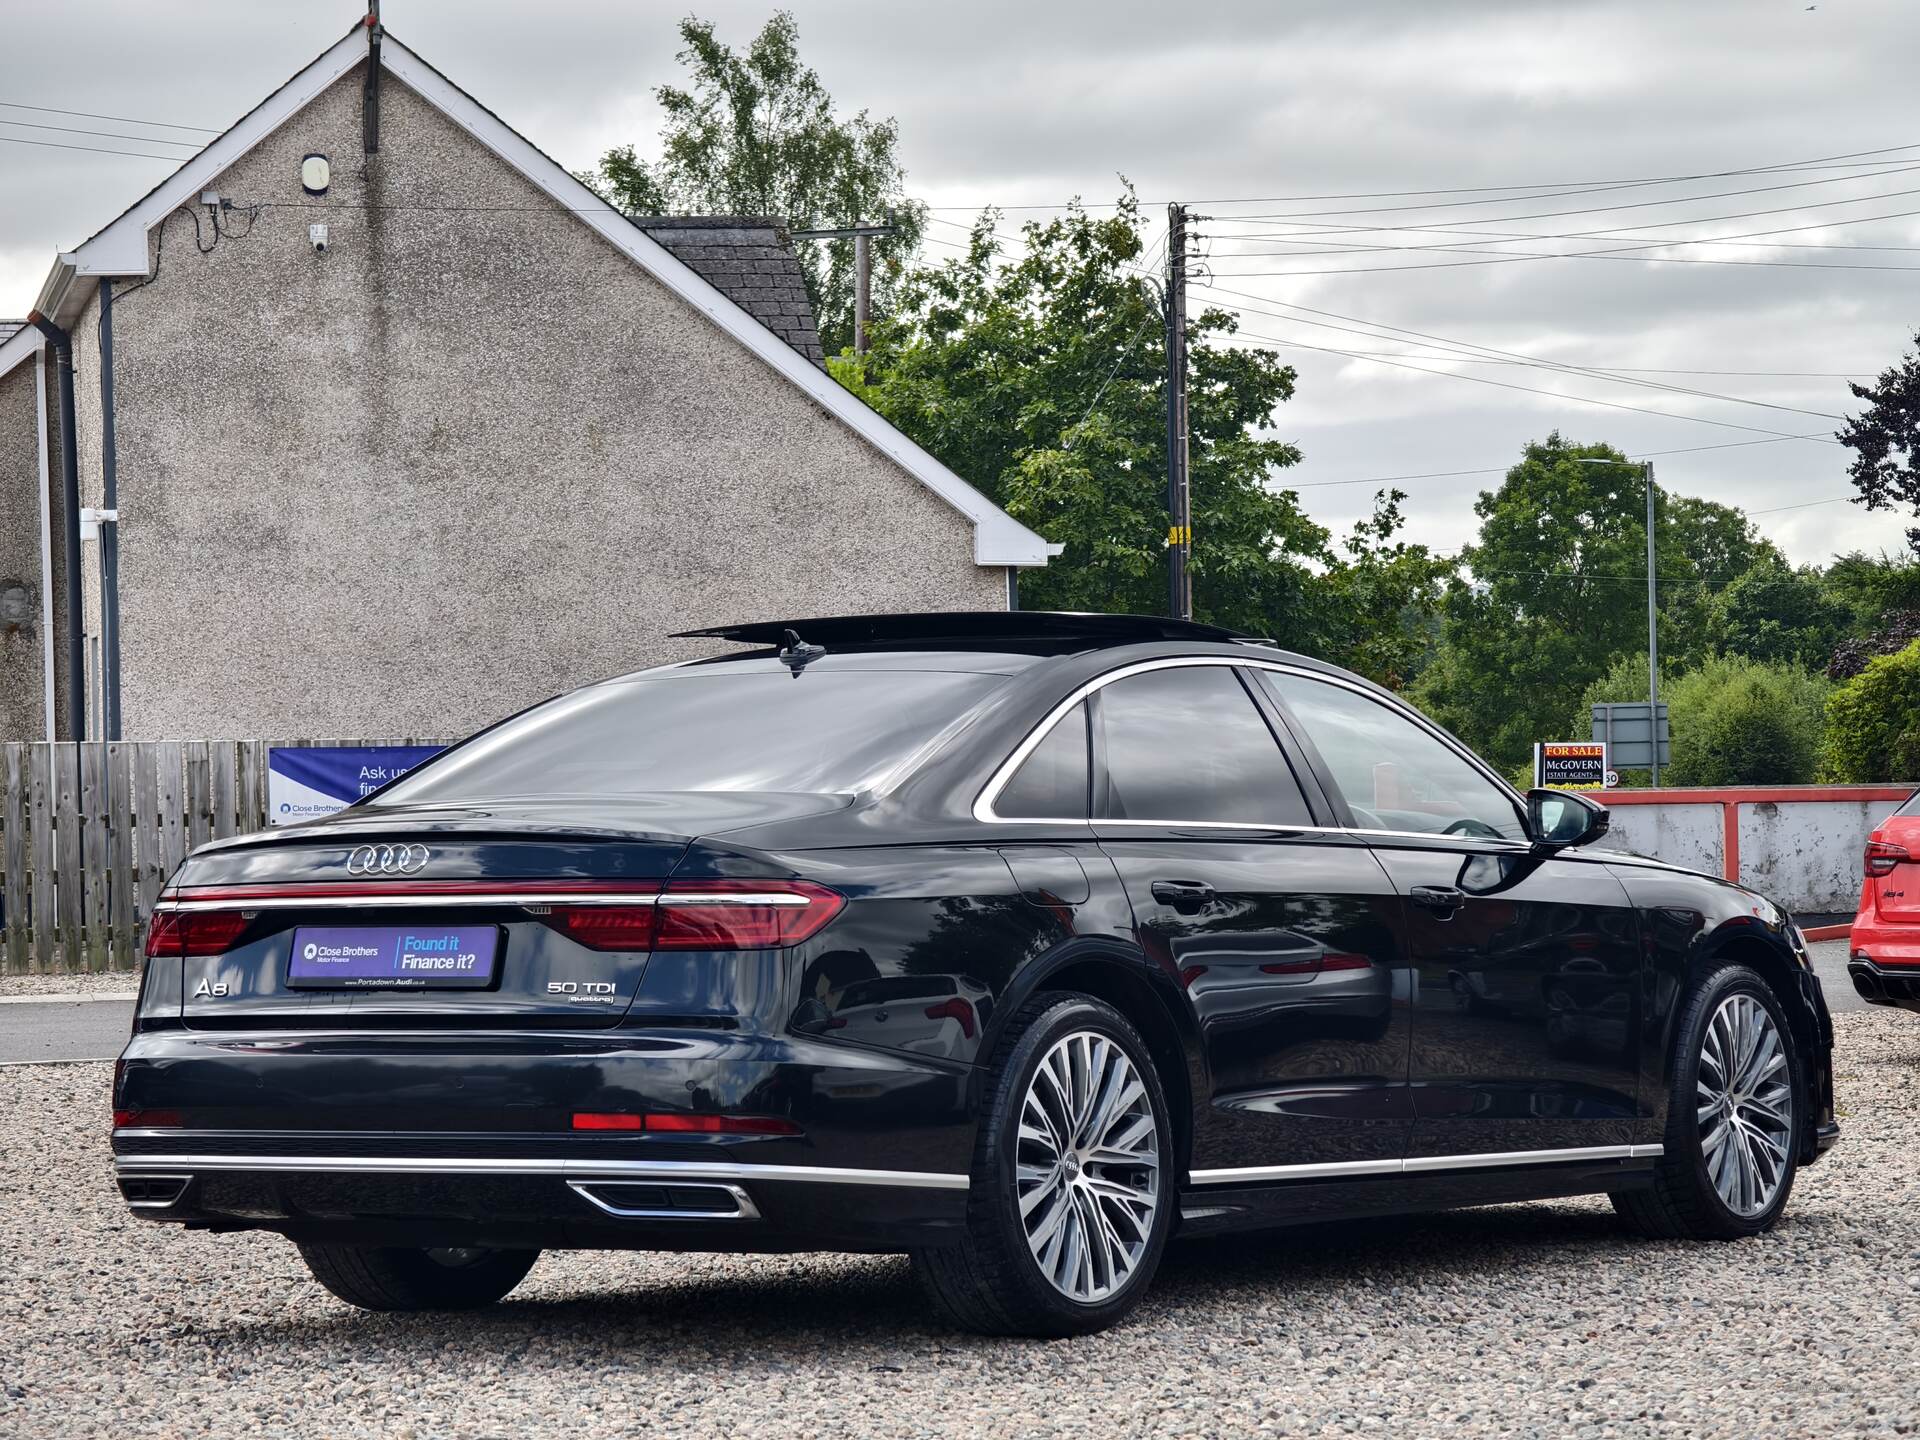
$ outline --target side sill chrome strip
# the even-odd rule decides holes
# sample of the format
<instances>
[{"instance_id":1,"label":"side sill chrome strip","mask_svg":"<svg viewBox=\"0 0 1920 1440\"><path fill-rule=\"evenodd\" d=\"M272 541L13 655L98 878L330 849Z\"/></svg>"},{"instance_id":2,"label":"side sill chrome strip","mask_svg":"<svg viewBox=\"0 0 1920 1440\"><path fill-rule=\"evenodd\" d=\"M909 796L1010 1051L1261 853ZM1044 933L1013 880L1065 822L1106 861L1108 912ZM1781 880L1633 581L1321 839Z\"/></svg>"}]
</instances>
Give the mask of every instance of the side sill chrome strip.
<instances>
[{"instance_id":1,"label":"side sill chrome strip","mask_svg":"<svg viewBox=\"0 0 1920 1440\"><path fill-rule=\"evenodd\" d=\"M1463 1170L1599 1161L1659 1158L1665 1152L1662 1144L1647 1144L1418 1157L1395 1159L1190 1171L1189 1183L1196 1186L1258 1183L1268 1181L1394 1174L1416 1174Z\"/></svg>"},{"instance_id":2,"label":"side sill chrome strip","mask_svg":"<svg viewBox=\"0 0 1920 1440\"><path fill-rule=\"evenodd\" d=\"M566 1179L675 1179L728 1181L753 1180L951 1190L967 1190L968 1175L933 1172L854 1169L786 1165L652 1160L519 1159L423 1157L337 1157L175 1154L114 1157L118 1173L205 1171L380 1174L441 1174L507 1176L551 1176Z\"/></svg>"}]
</instances>

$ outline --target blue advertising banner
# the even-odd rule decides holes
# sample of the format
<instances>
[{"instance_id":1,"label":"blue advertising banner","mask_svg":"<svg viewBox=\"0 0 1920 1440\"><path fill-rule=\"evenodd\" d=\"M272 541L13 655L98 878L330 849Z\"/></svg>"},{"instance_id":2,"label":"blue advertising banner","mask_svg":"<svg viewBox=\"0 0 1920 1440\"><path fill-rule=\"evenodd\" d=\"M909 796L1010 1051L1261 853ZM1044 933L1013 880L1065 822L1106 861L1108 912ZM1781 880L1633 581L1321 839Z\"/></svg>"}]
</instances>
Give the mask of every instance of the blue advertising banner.
<instances>
[{"instance_id":1,"label":"blue advertising banner","mask_svg":"<svg viewBox=\"0 0 1920 1440\"><path fill-rule=\"evenodd\" d=\"M374 747L270 747L268 758L268 820L273 825L293 824L334 814L440 752L438 746L378 746Z\"/></svg>"}]
</instances>

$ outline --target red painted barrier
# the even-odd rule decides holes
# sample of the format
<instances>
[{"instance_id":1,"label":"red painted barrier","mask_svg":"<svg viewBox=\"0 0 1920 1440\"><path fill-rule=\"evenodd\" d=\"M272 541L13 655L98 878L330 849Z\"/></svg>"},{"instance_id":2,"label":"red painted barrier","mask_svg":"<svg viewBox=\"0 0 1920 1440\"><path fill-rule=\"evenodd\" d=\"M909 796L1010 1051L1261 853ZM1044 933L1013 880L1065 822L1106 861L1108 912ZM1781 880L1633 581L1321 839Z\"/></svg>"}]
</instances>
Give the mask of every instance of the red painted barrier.
<instances>
[{"instance_id":1,"label":"red painted barrier","mask_svg":"<svg viewBox=\"0 0 1920 1440\"><path fill-rule=\"evenodd\" d=\"M1819 802L1887 802L1898 805L1913 793L1913 787L1902 785L1810 785L1770 787L1683 787L1608 791L1601 797L1608 806L1714 804L1722 806L1722 865L1724 877L1737 882L1740 877L1739 808L1740 804L1785 804ZM1804 932L1808 940L1842 939L1849 935L1849 925L1818 926Z\"/></svg>"}]
</instances>

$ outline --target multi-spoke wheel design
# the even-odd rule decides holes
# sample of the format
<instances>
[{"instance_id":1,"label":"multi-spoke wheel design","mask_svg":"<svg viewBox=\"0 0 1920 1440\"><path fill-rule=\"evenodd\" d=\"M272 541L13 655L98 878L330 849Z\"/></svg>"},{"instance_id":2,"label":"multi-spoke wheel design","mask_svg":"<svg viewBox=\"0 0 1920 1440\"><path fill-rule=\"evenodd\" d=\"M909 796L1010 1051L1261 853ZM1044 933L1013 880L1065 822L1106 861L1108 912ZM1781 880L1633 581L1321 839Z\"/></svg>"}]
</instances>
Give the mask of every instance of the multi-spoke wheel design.
<instances>
[{"instance_id":1,"label":"multi-spoke wheel design","mask_svg":"<svg viewBox=\"0 0 1920 1440\"><path fill-rule=\"evenodd\" d=\"M1162 1195L1157 1121L1149 1092L1124 1050L1107 1035L1079 1030L1060 1039L1046 1052L1027 1089L1020 1114L1015 1172L1018 1209L1032 1256L1050 1283L1065 1296L1082 1304L1102 1301L1127 1285L1148 1246Z\"/></svg>"},{"instance_id":2,"label":"multi-spoke wheel design","mask_svg":"<svg viewBox=\"0 0 1920 1440\"><path fill-rule=\"evenodd\" d=\"M1736 1215L1752 1218L1771 1206L1789 1172L1788 1159L1794 1139L1793 1092L1787 1054L1780 1032L1768 1010L1753 995L1736 993L1720 1002L1703 1036L1696 1088L1701 1150L1710 1178L1723 1203Z\"/></svg>"},{"instance_id":3,"label":"multi-spoke wheel design","mask_svg":"<svg viewBox=\"0 0 1920 1440\"><path fill-rule=\"evenodd\" d=\"M1805 1141L1801 1107L1807 1088L1797 1037L1775 992L1758 972L1742 964L1726 964L1697 979L1679 1006L1669 1067L1667 1121L1659 1154L1642 1183L1612 1193L1613 1204L1631 1228L1651 1238L1733 1239L1761 1234L1776 1224L1788 1201Z\"/></svg>"}]
</instances>

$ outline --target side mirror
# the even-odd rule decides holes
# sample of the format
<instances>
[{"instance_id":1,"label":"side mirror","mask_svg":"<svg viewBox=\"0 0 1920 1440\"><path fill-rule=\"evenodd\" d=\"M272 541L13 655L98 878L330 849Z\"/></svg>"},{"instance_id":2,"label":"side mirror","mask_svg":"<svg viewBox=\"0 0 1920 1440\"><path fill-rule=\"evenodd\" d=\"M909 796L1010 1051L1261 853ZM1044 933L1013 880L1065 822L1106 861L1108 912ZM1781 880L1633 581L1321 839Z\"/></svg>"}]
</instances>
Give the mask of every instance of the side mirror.
<instances>
[{"instance_id":1,"label":"side mirror","mask_svg":"<svg viewBox=\"0 0 1920 1440\"><path fill-rule=\"evenodd\" d=\"M1542 788L1529 791L1526 796L1529 834L1534 844L1540 848L1556 850L1586 844L1605 836L1610 826L1610 816L1606 807L1579 792Z\"/></svg>"}]
</instances>

